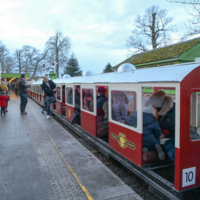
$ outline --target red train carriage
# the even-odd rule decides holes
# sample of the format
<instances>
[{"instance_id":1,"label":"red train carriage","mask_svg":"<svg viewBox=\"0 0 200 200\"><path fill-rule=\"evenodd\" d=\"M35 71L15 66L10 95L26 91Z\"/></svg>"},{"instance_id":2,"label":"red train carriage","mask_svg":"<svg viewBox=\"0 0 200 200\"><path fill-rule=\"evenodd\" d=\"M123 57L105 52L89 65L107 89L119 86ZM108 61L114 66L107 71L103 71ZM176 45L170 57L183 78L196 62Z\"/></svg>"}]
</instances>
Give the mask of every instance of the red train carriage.
<instances>
[{"instance_id":1,"label":"red train carriage","mask_svg":"<svg viewBox=\"0 0 200 200\"><path fill-rule=\"evenodd\" d=\"M75 89L80 85L80 98L81 118L80 125L76 127L76 131L80 133L87 133L90 141L92 140L99 148L103 149L109 154L149 183L150 190L160 197L167 197L170 199L189 199L193 194L193 199L200 197L200 137L194 138L191 137L191 124L200 134L200 63L192 63L161 67L142 69L136 69L130 65L121 65L117 72L81 77L76 77L65 79L59 79L55 81L58 88L56 112L62 115L62 107L65 103L65 112L66 120L71 121L74 113L75 105ZM143 89L150 88L155 92L159 90L164 90L173 91L168 95L171 95L175 103L175 163L166 157L165 161L160 161L154 150L147 152L143 152L143 110L142 103L143 99L147 99L152 95ZM98 104L97 90L103 87L108 99L109 127L106 131L101 127L105 114L102 108L97 108ZM131 126L123 120L122 112L116 111L120 107L126 107L126 116L136 111L137 122L136 126ZM164 137L161 141L161 145L165 143L168 139ZM61 92L64 85L65 87L65 94ZM108 142L104 147L101 141ZM65 95L65 100L61 97Z\"/></svg>"}]
</instances>

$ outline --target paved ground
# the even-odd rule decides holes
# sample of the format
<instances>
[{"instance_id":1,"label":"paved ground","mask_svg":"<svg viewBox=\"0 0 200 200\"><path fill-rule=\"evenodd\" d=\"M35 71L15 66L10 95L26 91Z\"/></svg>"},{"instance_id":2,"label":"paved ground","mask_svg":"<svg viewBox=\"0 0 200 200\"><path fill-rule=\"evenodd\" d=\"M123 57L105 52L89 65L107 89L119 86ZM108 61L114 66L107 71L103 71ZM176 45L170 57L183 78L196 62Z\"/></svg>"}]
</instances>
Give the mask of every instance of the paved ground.
<instances>
[{"instance_id":1,"label":"paved ground","mask_svg":"<svg viewBox=\"0 0 200 200\"><path fill-rule=\"evenodd\" d=\"M0 200L32 200L36 199L40 200L53 199L92 199L111 199L115 200L124 199L141 199L138 195L104 165L97 158L56 122L52 119L47 119L46 116L41 114L41 108L32 101L30 99L27 108L28 116L21 116L19 112L19 99L12 95L9 104L9 111L6 116L0 116Z\"/></svg>"}]
</instances>

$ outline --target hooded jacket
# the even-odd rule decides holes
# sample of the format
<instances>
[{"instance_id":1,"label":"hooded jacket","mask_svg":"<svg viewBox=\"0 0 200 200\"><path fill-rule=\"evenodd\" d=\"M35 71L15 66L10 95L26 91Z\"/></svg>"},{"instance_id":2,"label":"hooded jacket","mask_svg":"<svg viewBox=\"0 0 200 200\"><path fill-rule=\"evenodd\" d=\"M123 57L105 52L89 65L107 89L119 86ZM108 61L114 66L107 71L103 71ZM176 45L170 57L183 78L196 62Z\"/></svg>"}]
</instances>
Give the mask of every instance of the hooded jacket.
<instances>
[{"instance_id":1,"label":"hooded jacket","mask_svg":"<svg viewBox=\"0 0 200 200\"><path fill-rule=\"evenodd\" d=\"M27 88L32 87L30 85L26 85L24 80L21 78L20 78L18 82L19 92L19 96L21 96L25 94L27 94Z\"/></svg>"},{"instance_id":2,"label":"hooded jacket","mask_svg":"<svg viewBox=\"0 0 200 200\"><path fill-rule=\"evenodd\" d=\"M8 96L6 95L7 96L1 95L0 96L0 107L2 108L7 106L7 101L5 100L8 100Z\"/></svg>"},{"instance_id":3,"label":"hooded jacket","mask_svg":"<svg viewBox=\"0 0 200 200\"><path fill-rule=\"evenodd\" d=\"M152 149L155 145L160 143L160 141L159 137L161 136L161 130L158 123L155 119L153 114L149 113L144 113L143 111L143 147L147 147L148 149ZM124 117L125 121L129 124L134 127L137 127L137 111L134 111L131 117L128 116Z\"/></svg>"},{"instance_id":4,"label":"hooded jacket","mask_svg":"<svg viewBox=\"0 0 200 200\"><path fill-rule=\"evenodd\" d=\"M0 86L0 89L3 91L8 91L8 89L7 85L2 83Z\"/></svg>"},{"instance_id":5,"label":"hooded jacket","mask_svg":"<svg viewBox=\"0 0 200 200\"><path fill-rule=\"evenodd\" d=\"M170 96L166 96L165 99L165 101L161 109L158 114L159 114L159 125L161 129L162 130L168 129L166 130L168 130L170 135L168 135L174 138L175 134L175 103L174 103L172 98Z\"/></svg>"},{"instance_id":6,"label":"hooded jacket","mask_svg":"<svg viewBox=\"0 0 200 200\"><path fill-rule=\"evenodd\" d=\"M47 93L45 94L50 97L54 95L55 92L52 90L56 88L56 87L55 83L51 80L48 80L49 85L51 87L48 87L48 86L43 80L42 86L41 84L42 90L45 92L43 93Z\"/></svg>"},{"instance_id":7,"label":"hooded jacket","mask_svg":"<svg viewBox=\"0 0 200 200\"><path fill-rule=\"evenodd\" d=\"M97 108L102 108L105 101L109 100L108 99L105 95L106 94L101 94L101 95L97 97Z\"/></svg>"}]
</instances>

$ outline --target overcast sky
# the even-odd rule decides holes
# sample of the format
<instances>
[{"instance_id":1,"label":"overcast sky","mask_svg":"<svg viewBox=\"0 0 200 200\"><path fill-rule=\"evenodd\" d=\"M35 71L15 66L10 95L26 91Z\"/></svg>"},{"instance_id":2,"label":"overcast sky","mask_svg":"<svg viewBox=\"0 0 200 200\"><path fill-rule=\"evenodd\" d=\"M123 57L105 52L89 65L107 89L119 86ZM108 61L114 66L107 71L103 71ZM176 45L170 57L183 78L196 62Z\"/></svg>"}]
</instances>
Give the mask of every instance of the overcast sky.
<instances>
[{"instance_id":1,"label":"overcast sky","mask_svg":"<svg viewBox=\"0 0 200 200\"><path fill-rule=\"evenodd\" d=\"M190 17L186 14L182 5L170 3L163 0L89 0L0 0L1 9L0 10L0 39L10 51L12 55L16 49L20 49L24 45L29 45L37 48L43 51L45 44L49 37L54 35L57 30L62 32L66 36L70 36L72 45L71 52L74 52L79 62L80 66L83 71L90 70L96 73L100 73L109 61L114 66L127 58L126 41L131 34L131 30L133 30L133 23L137 16L139 14L143 16L146 9L154 5L159 5L161 9L167 9L169 13L174 19L173 23L177 24L178 32L172 36L177 37L183 33L185 29L184 24Z\"/></svg>"}]
</instances>

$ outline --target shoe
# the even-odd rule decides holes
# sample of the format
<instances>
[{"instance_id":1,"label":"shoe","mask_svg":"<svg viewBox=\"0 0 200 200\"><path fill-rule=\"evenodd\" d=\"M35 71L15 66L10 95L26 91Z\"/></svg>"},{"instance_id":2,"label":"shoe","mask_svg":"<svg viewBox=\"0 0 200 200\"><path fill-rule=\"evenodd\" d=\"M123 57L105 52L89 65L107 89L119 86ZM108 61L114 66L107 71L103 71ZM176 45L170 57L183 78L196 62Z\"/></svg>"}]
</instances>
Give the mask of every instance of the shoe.
<instances>
[{"instance_id":1,"label":"shoe","mask_svg":"<svg viewBox=\"0 0 200 200\"><path fill-rule=\"evenodd\" d=\"M148 148L147 147L143 147L143 152L148 152Z\"/></svg>"},{"instance_id":2,"label":"shoe","mask_svg":"<svg viewBox=\"0 0 200 200\"><path fill-rule=\"evenodd\" d=\"M160 160L165 160L165 154L160 145L161 144L156 144L155 147L158 153L158 156Z\"/></svg>"},{"instance_id":3,"label":"shoe","mask_svg":"<svg viewBox=\"0 0 200 200\"><path fill-rule=\"evenodd\" d=\"M7 108L5 111L6 112L8 112Z\"/></svg>"},{"instance_id":4,"label":"shoe","mask_svg":"<svg viewBox=\"0 0 200 200\"><path fill-rule=\"evenodd\" d=\"M50 119L51 118L48 114L47 117L47 119Z\"/></svg>"},{"instance_id":5,"label":"shoe","mask_svg":"<svg viewBox=\"0 0 200 200\"><path fill-rule=\"evenodd\" d=\"M21 115L27 115L27 112L21 112Z\"/></svg>"}]
</instances>

